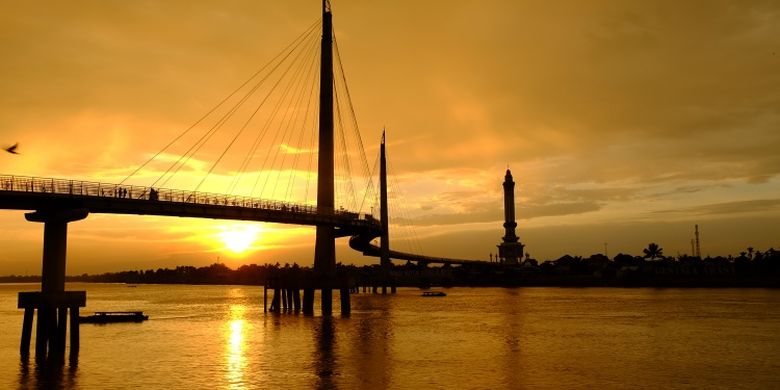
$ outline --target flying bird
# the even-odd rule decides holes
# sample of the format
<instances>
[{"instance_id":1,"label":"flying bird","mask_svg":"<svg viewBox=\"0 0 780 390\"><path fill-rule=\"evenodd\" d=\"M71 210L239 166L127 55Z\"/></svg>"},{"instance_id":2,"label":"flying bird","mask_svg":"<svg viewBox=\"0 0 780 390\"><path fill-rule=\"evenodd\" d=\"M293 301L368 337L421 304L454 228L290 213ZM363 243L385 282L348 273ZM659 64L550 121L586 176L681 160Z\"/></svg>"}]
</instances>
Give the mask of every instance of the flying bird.
<instances>
[{"instance_id":1,"label":"flying bird","mask_svg":"<svg viewBox=\"0 0 780 390\"><path fill-rule=\"evenodd\" d=\"M19 143L15 143L15 144L11 146L4 149L6 151L9 153L14 154L20 154L16 151L19 145Z\"/></svg>"}]
</instances>

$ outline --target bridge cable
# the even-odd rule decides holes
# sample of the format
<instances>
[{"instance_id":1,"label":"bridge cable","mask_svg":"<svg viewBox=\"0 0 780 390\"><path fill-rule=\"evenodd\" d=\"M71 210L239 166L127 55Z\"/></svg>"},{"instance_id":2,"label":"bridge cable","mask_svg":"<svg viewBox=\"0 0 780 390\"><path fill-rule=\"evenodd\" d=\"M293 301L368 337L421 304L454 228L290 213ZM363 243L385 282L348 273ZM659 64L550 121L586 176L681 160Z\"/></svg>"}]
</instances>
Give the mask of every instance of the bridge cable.
<instances>
[{"instance_id":1,"label":"bridge cable","mask_svg":"<svg viewBox=\"0 0 780 390\"><path fill-rule=\"evenodd\" d=\"M289 66L284 71L277 82L275 83L270 91L253 112L227 146L222 152L217 160L213 164L205 176L196 187L194 191L197 191L224 157L227 152L234 144L240 135L254 118L259 111L284 78L303 52L302 50L293 60Z\"/></svg>"},{"instance_id":2,"label":"bridge cable","mask_svg":"<svg viewBox=\"0 0 780 390\"><path fill-rule=\"evenodd\" d=\"M367 175L370 171L368 165L368 160L365 151L365 149L359 128L356 114L347 81L346 76L341 57L337 40L334 35L334 45L337 62L346 95L347 101L354 127L353 126L361 155L361 161L363 164L363 172Z\"/></svg>"},{"instance_id":3,"label":"bridge cable","mask_svg":"<svg viewBox=\"0 0 780 390\"><path fill-rule=\"evenodd\" d=\"M283 99L280 99L272 110L267 120L261 129L247 154L242 162L240 170L241 173L245 172L248 165L254 157L256 151L263 139L264 139L283 103ZM240 179L237 174L229 192L232 194ZM313 42L310 45L317 40L313 38ZM258 173L260 176L262 169ZM316 38L316 34L312 37ZM310 48L306 50L312 50Z\"/></svg>"},{"instance_id":4,"label":"bridge cable","mask_svg":"<svg viewBox=\"0 0 780 390\"><path fill-rule=\"evenodd\" d=\"M285 87L281 98L273 109L271 115L264 125L244 158L241 166L237 175L235 175L232 183L227 192L232 194L234 189L252 158L256 150L271 124L290 89L290 83ZM301 54L311 50L311 48L307 48L298 53L273 86L246 122L242 130L252 121L262 107L273 94L289 72L301 58L305 58L306 56L301 57ZM238 138L239 133L223 152L222 156L224 156ZM304 61L302 60L293 74L297 74Z\"/></svg>"},{"instance_id":5,"label":"bridge cable","mask_svg":"<svg viewBox=\"0 0 780 390\"><path fill-rule=\"evenodd\" d=\"M309 150L310 148L309 159L307 169L307 178L304 195L304 203L308 204L309 191L312 180L312 176L314 163L314 156L318 154L315 148L315 145L317 141L317 130L312 130L309 145L310 145ZM318 112L320 107L319 99L315 99L314 104L315 105L314 112ZM315 84L319 84L319 76L317 76L315 80ZM316 197L313 201L313 203L316 203Z\"/></svg>"},{"instance_id":6,"label":"bridge cable","mask_svg":"<svg viewBox=\"0 0 780 390\"><path fill-rule=\"evenodd\" d=\"M308 28L295 39L291 43L264 65L249 78L200 118L171 141L154 155L139 166L119 183L119 185L123 184L151 162L153 161L179 140L202 122L254 79L266 69L271 64L289 48L295 44L295 42L309 34L320 24L321 20L318 19Z\"/></svg>"},{"instance_id":7,"label":"bridge cable","mask_svg":"<svg viewBox=\"0 0 780 390\"><path fill-rule=\"evenodd\" d=\"M373 217L373 208L379 205L379 199L378 190L374 187L373 182L369 180L367 183L366 188L363 199L358 210L362 211L367 199L370 203L371 214ZM369 177L373 177L376 172L378 168L380 153L377 153L374 162L373 167L369 173ZM372 199L370 196L372 193L374 196Z\"/></svg>"},{"instance_id":8,"label":"bridge cable","mask_svg":"<svg viewBox=\"0 0 780 390\"><path fill-rule=\"evenodd\" d=\"M294 154L294 159L291 173L291 177L288 181L288 187L285 193L285 198L287 199L293 196L294 186L297 176L295 172L298 165L299 158L301 154L306 153L310 155L313 154L313 150L304 148L304 137L307 133L307 123L310 116L309 114L317 84L312 81L308 96L306 108L303 116L303 120L299 134L298 140L296 144L297 150ZM316 76L312 76L312 80L316 80ZM315 119L314 114L310 118ZM312 130L315 126L312 122Z\"/></svg>"},{"instance_id":9,"label":"bridge cable","mask_svg":"<svg viewBox=\"0 0 780 390\"><path fill-rule=\"evenodd\" d=\"M271 141L271 147L268 154L266 154L260 169L261 172L266 169L266 164L273 150L274 157L270 167L268 168L272 170L275 166L275 162L281 147L275 147L278 138L280 133L277 131ZM297 77L296 82L288 85L279 101L278 108L280 108L290 94L290 92L297 88ZM267 183L270 177L270 174L266 174L263 186L260 192L260 196L263 197ZM261 176L258 175L252 188L251 194L254 194ZM279 113L280 109L277 109L269 119L269 123L274 120ZM284 114L280 117L280 121L284 122L284 119L290 111L290 107L288 106ZM305 61L302 61L295 73L298 74L304 67ZM285 134L281 137L283 142L289 126L285 126ZM316 51L316 46L313 46L310 51L313 57L314 51Z\"/></svg>"},{"instance_id":10,"label":"bridge cable","mask_svg":"<svg viewBox=\"0 0 780 390\"><path fill-rule=\"evenodd\" d=\"M294 128L297 129L296 125L300 112L297 108L302 105L303 100L306 95L304 92L305 81L300 83L299 89L297 95L297 99L290 100L296 100L296 104L289 106L285 115L285 119L292 112L285 126L280 145L276 152L272 163L272 167L276 167L276 159L281 153L282 159L276 172L277 173L272 192L271 193L273 197L276 193L278 185L281 180L282 173L285 169L286 165L287 157L290 153L287 151L282 152L281 145L288 145L292 140L295 134ZM306 76L305 80L307 80L315 68L317 56L313 54ZM291 152L295 155L295 149ZM289 176L288 183L291 179ZM271 176L269 175L267 179Z\"/></svg>"},{"instance_id":11,"label":"bridge cable","mask_svg":"<svg viewBox=\"0 0 780 390\"><path fill-rule=\"evenodd\" d=\"M278 115L280 115L281 108L287 98L291 87L288 86L276 107L271 117L269 117L266 128L270 128L271 124L275 121ZM277 131L270 143L271 146L263 161L262 165L260 166L259 171L262 172L266 170L266 165L273 149L278 154L279 148L274 147L279 134ZM254 194L261 177L259 174L255 179L251 192L253 194ZM310 49L312 57L315 57L314 54L316 50L316 45L313 45ZM273 169L275 164L273 161L269 169ZM261 189L260 196L263 196L264 190ZM270 174L266 174L266 183ZM287 111L289 113L289 105ZM286 113L282 115L286 117ZM283 118L279 120L283 120Z\"/></svg>"},{"instance_id":12,"label":"bridge cable","mask_svg":"<svg viewBox=\"0 0 780 390\"><path fill-rule=\"evenodd\" d=\"M349 156L346 141L346 136L344 133L344 125L342 117L341 107L338 90L334 88L334 97L337 108L336 112L341 144L342 148L341 155L343 161L342 166L346 171L346 178L343 185L344 186L345 198L350 197L351 203L349 203L349 208L353 208L357 206L356 203L355 192L351 169L349 162ZM344 202L348 201L344 198Z\"/></svg>"},{"instance_id":13,"label":"bridge cable","mask_svg":"<svg viewBox=\"0 0 780 390\"><path fill-rule=\"evenodd\" d=\"M418 251L418 253L423 253L422 250L417 233L411 218L411 214L406 207L403 206L408 202L403 201L404 195L398 182L395 175L388 175L389 190L393 192L394 196L389 198L393 200L394 207L399 213L405 223L399 224L401 226L405 229L407 237L407 243L412 251ZM391 171L392 167L391 159L388 152L387 159L388 171Z\"/></svg>"},{"instance_id":14,"label":"bridge cable","mask_svg":"<svg viewBox=\"0 0 780 390\"><path fill-rule=\"evenodd\" d=\"M358 205L349 156L350 152L347 143L347 137L345 131L344 111L348 110L353 132L355 136L355 146L359 154L362 173L365 178L368 189L373 187L373 183L372 172L368 165L368 160L360 131L354 106L350 92L342 59L338 44L338 39L334 36L333 40L336 60L337 72L338 77L334 78L334 83L335 97L338 104L338 122L340 127L341 143L345 168L348 179L344 184L344 192L349 194L353 207L357 207ZM343 88L343 97L338 91L339 87ZM363 202L361 202L361 207L356 211L361 212ZM346 105L341 103L345 100L346 96Z\"/></svg>"},{"instance_id":15,"label":"bridge cable","mask_svg":"<svg viewBox=\"0 0 780 390\"><path fill-rule=\"evenodd\" d=\"M272 68L268 74L264 77L248 92L244 95L240 101L236 104L224 115L192 146L178 159L174 165L168 168L161 178L151 185L153 186L161 179L171 171L174 167L178 166L175 170L162 184L163 186L197 153L236 112L259 88L300 45L305 40L301 40ZM310 37L316 30L312 29L309 33Z\"/></svg>"}]
</instances>

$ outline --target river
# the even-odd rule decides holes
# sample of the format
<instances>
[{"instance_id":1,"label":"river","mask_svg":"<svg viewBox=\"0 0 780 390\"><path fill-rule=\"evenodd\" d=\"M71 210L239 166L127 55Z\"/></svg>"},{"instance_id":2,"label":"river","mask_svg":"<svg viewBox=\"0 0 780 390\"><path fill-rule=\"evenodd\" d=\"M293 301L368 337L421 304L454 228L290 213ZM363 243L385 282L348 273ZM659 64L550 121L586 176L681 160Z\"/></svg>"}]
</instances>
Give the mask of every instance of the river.
<instances>
[{"instance_id":1,"label":"river","mask_svg":"<svg viewBox=\"0 0 780 390\"><path fill-rule=\"evenodd\" d=\"M176 389L334 388L353 389L397 389L604 388L624 389L647 388L780 388L780 289L464 288L445 289L447 297L421 297L418 289L400 289L396 295L355 294L350 318L287 314L275 315L262 313L262 287L242 286L141 285L131 288L120 284L71 284L67 290L87 290L87 306L83 311L143 310L151 319L141 324L81 325L81 347L77 361L66 361L63 367L38 367L33 360L22 362L18 350L23 311L16 309L16 292L38 289L35 284L2 284L0 290L0 388L120 389L125 388ZM334 294L334 313L338 313L338 293Z\"/></svg>"}]
</instances>

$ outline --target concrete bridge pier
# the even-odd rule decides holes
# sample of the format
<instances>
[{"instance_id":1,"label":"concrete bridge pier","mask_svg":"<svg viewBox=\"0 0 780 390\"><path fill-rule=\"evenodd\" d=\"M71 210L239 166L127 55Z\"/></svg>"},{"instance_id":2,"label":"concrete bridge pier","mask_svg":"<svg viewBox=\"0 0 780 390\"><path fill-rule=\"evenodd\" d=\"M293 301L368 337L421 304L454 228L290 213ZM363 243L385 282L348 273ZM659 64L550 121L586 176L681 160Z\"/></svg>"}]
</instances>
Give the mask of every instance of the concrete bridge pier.
<instances>
[{"instance_id":1,"label":"concrete bridge pier","mask_svg":"<svg viewBox=\"0 0 780 390\"><path fill-rule=\"evenodd\" d=\"M340 288L340 295L341 313L343 316L347 316L351 313L350 292L350 288Z\"/></svg>"},{"instance_id":2,"label":"concrete bridge pier","mask_svg":"<svg viewBox=\"0 0 780 390\"><path fill-rule=\"evenodd\" d=\"M25 310L21 336L20 353L24 358L29 356L34 315L37 309L38 313L36 336L36 359L55 358L63 358L66 346L67 323L70 319L70 356L76 356L79 350L80 337L79 326L79 308L86 305L86 291L68 291L66 292L45 294L41 292L20 292L18 299L18 308Z\"/></svg>"},{"instance_id":3,"label":"concrete bridge pier","mask_svg":"<svg viewBox=\"0 0 780 390\"><path fill-rule=\"evenodd\" d=\"M287 305L288 311L292 311L294 308L294 298L293 293L294 295L294 289L290 288L292 289L287 289Z\"/></svg>"},{"instance_id":4,"label":"concrete bridge pier","mask_svg":"<svg viewBox=\"0 0 780 390\"><path fill-rule=\"evenodd\" d=\"M303 297L303 307L302 311L304 315L314 315L314 288L304 288Z\"/></svg>"},{"instance_id":5,"label":"concrete bridge pier","mask_svg":"<svg viewBox=\"0 0 780 390\"><path fill-rule=\"evenodd\" d=\"M296 287L293 291L293 303L294 311L297 312L301 311L301 300L300 289Z\"/></svg>"},{"instance_id":6,"label":"concrete bridge pier","mask_svg":"<svg viewBox=\"0 0 780 390\"><path fill-rule=\"evenodd\" d=\"M277 313L280 312L281 290L278 288L273 288L274 294L272 298L270 307L269 311L273 313Z\"/></svg>"},{"instance_id":7,"label":"concrete bridge pier","mask_svg":"<svg viewBox=\"0 0 780 390\"><path fill-rule=\"evenodd\" d=\"M323 315L332 315L332 289L328 287L323 287L321 290L321 311Z\"/></svg>"},{"instance_id":8,"label":"concrete bridge pier","mask_svg":"<svg viewBox=\"0 0 780 390\"><path fill-rule=\"evenodd\" d=\"M264 309L264 313L268 311L268 283L266 282L263 287L264 288L263 297Z\"/></svg>"},{"instance_id":9,"label":"concrete bridge pier","mask_svg":"<svg viewBox=\"0 0 780 390\"><path fill-rule=\"evenodd\" d=\"M86 293L82 291L66 292L65 286L67 237L67 224L87 217L88 211L84 209L50 209L24 214L27 221L44 223L41 292L19 293L18 307L25 310L20 348L20 353L24 356L28 355L31 336L34 311L38 311L36 330L36 359L63 355L65 351L68 311L70 309L71 333L71 354L77 353L79 346L78 315L79 307L85 307Z\"/></svg>"}]
</instances>

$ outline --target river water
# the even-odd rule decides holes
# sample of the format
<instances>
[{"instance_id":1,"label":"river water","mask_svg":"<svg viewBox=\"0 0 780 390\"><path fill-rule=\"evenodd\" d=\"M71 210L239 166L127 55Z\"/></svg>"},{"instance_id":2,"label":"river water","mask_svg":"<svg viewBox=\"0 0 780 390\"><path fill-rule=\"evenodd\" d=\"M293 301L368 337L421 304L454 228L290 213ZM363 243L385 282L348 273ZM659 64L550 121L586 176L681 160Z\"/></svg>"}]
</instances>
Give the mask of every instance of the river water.
<instances>
[{"instance_id":1,"label":"river water","mask_svg":"<svg viewBox=\"0 0 780 390\"><path fill-rule=\"evenodd\" d=\"M18 347L23 311L16 309L16 292L37 289L37 285L0 284L0 388L122 389L127 388L174 389L330 388L357 389L397 388L401 389L592 388L780 388L780 289L452 288L441 298L421 297L418 289L400 289L397 295L353 294L353 311L349 318L262 313L262 287L232 286L146 285L70 284L68 290L87 290L87 311L143 310L151 319L141 324L81 325L81 348L77 361L67 362L59 369L20 360Z\"/></svg>"}]
</instances>

